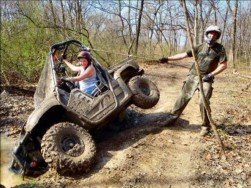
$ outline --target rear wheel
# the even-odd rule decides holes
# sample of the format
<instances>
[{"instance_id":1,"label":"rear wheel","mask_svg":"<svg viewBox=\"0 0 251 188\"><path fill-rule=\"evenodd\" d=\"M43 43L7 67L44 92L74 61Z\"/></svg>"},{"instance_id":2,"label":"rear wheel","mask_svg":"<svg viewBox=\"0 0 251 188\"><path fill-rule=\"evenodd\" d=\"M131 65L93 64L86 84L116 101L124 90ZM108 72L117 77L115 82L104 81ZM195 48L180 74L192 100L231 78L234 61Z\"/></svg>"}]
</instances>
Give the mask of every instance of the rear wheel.
<instances>
[{"instance_id":1,"label":"rear wheel","mask_svg":"<svg viewBox=\"0 0 251 188\"><path fill-rule=\"evenodd\" d=\"M43 137L41 147L42 147L41 152L45 160L49 166L57 171L61 174L72 174L86 172L89 170L94 161L96 151L95 144L90 134L86 130L79 126L75 124L67 122L62 122L64 123L59 123L53 126L47 131Z\"/></svg>"},{"instance_id":2,"label":"rear wheel","mask_svg":"<svg viewBox=\"0 0 251 188\"><path fill-rule=\"evenodd\" d=\"M139 107L145 109L150 108L156 105L159 100L159 95L160 97L159 91L157 87L153 82L146 78L140 76L136 76L131 79L128 84L133 94L133 98L132 99L134 104Z\"/></svg>"}]
</instances>

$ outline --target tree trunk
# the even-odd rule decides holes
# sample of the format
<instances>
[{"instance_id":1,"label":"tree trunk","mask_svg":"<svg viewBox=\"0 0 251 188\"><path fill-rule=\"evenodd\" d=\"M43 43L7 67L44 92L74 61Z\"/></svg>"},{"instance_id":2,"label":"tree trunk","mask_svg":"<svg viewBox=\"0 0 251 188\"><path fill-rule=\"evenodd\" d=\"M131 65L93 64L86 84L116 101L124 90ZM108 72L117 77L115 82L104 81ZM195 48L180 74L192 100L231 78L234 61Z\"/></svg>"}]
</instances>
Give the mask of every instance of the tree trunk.
<instances>
[{"instance_id":1,"label":"tree trunk","mask_svg":"<svg viewBox=\"0 0 251 188\"><path fill-rule=\"evenodd\" d=\"M131 44L133 40L132 35L131 20L131 0L128 0L129 5L128 10L128 22L129 32L130 42Z\"/></svg>"},{"instance_id":2,"label":"tree trunk","mask_svg":"<svg viewBox=\"0 0 251 188\"><path fill-rule=\"evenodd\" d=\"M226 9L225 18L224 19L224 23L221 36L222 36L221 38L221 42L222 44L224 33L225 35L226 24L228 23L226 23L228 16L228 9Z\"/></svg>"},{"instance_id":3,"label":"tree trunk","mask_svg":"<svg viewBox=\"0 0 251 188\"><path fill-rule=\"evenodd\" d=\"M198 9L199 0L195 0L195 5L194 3L195 9L195 16L194 31L194 38L195 40L194 45L198 45L199 41L199 18L198 20L199 15L197 14L199 14Z\"/></svg>"},{"instance_id":4,"label":"tree trunk","mask_svg":"<svg viewBox=\"0 0 251 188\"><path fill-rule=\"evenodd\" d=\"M123 20L121 12L122 12L121 1L122 0L117 1L119 2L119 15L121 22L122 27L121 28L121 32L123 40L125 46L127 46L126 37L125 39L124 30L125 26L124 25L124 20Z\"/></svg>"},{"instance_id":5,"label":"tree trunk","mask_svg":"<svg viewBox=\"0 0 251 188\"><path fill-rule=\"evenodd\" d=\"M57 25L56 15L55 14L52 0L49 0L51 11L53 18L53 26L56 27Z\"/></svg>"},{"instance_id":6,"label":"tree trunk","mask_svg":"<svg viewBox=\"0 0 251 188\"><path fill-rule=\"evenodd\" d=\"M230 53L230 59L232 59L234 69L235 67L236 69L236 39L237 23L237 18L238 4L238 0L235 0L235 3L234 10L231 9L230 1L228 0L227 2L229 10L230 10L232 18L233 23L232 32L232 43Z\"/></svg>"},{"instance_id":7,"label":"tree trunk","mask_svg":"<svg viewBox=\"0 0 251 188\"><path fill-rule=\"evenodd\" d=\"M141 0L141 4L139 12L139 15L137 28L135 47L135 53L137 56L139 41L139 39L141 27L141 22L143 11L144 4L144 0Z\"/></svg>"},{"instance_id":8,"label":"tree trunk","mask_svg":"<svg viewBox=\"0 0 251 188\"><path fill-rule=\"evenodd\" d=\"M74 29L75 28L74 25L74 19L72 14L73 10L73 2L71 1L66 1L68 5L68 15L70 19L71 28Z\"/></svg>"},{"instance_id":9,"label":"tree trunk","mask_svg":"<svg viewBox=\"0 0 251 188\"><path fill-rule=\"evenodd\" d=\"M60 0L60 4L62 13L62 17L63 27L65 29L66 28L66 24L65 13L63 2L63 0ZM64 29L63 33L64 38L66 38L66 34L65 30Z\"/></svg>"},{"instance_id":10,"label":"tree trunk","mask_svg":"<svg viewBox=\"0 0 251 188\"><path fill-rule=\"evenodd\" d=\"M79 0L81 1L77 0L76 3L76 25L77 31L80 31L81 33L83 25L82 12L81 2L83 1Z\"/></svg>"},{"instance_id":11,"label":"tree trunk","mask_svg":"<svg viewBox=\"0 0 251 188\"><path fill-rule=\"evenodd\" d=\"M204 40L204 35L205 25L203 15L203 7L202 3L199 3L199 5L200 11L199 9L200 14L200 18L201 22L200 27L201 25L200 29L201 33L200 42L202 43Z\"/></svg>"},{"instance_id":12,"label":"tree trunk","mask_svg":"<svg viewBox=\"0 0 251 188\"><path fill-rule=\"evenodd\" d=\"M235 3L235 7L233 17L233 37L232 35L233 41L232 45L233 59L233 64L235 69L236 67L236 39L237 23L237 18L238 4L238 0L236 0Z\"/></svg>"}]
</instances>

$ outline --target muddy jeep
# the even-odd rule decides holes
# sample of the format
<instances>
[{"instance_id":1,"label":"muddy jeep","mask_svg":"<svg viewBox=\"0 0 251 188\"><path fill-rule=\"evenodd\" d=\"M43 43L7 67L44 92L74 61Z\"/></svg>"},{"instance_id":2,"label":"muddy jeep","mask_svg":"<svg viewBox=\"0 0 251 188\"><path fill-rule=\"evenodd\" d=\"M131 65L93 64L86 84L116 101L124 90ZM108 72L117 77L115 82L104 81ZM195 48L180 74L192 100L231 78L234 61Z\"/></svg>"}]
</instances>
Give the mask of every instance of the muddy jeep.
<instances>
[{"instance_id":1,"label":"muddy jeep","mask_svg":"<svg viewBox=\"0 0 251 188\"><path fill-rule=\"evenodd\" d=\"M156 86L149 80L143 77L144 72L133 59L129 58L116 65L109 69L104 68L92 55L92 64L96 70L98 82L97 87L91 95L82 92L76 84L61 78L72 76L62 62L62 56L66 57L69 62L77 63L77 54L82 50L90 51L86 46L75 40L68 41L53 45L50 50L49 56L41 74L34 96L34 104L35 108L29 117L22 130L18 146L14 149L11 170L17 173L29 174L45 171L49 168L54 168L59 174L70 174L87 172L95 162L95 158L96 150L95 143L90 133L106 125L112 121L131 104L147 109L152 107L159 101L159 92Z\"/></svg>"}]
</instances>

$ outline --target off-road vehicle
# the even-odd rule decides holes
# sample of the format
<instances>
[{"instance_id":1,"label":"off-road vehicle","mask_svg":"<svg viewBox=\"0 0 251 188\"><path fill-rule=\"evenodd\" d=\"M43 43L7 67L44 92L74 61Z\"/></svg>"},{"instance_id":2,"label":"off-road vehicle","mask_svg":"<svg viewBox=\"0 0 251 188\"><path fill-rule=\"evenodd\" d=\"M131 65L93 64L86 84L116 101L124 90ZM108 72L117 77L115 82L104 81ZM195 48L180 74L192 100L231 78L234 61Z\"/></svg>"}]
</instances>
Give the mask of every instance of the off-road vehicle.
<instances>
[{"instance_id":1,"label":"off-road vehicle","mask_svg":"<svg viewBox=\"0 0 251 188\"><path fill-rule=\"evenodd\" d=\"M90 51L87 47L80 42L75 40L68 41L56 44L51 47L48 59L43 68L34 96L34 103L35 109L30 115L23 127L18 145L14 150L13 155L13 160L10 169L15 172L25 174L42 171L52 168L56 170L61 174L65 174L82 173L88 171L94 163L96 151L95 143L90 133L108 124L113 120L130 105L133 104L142 108L151 108L159 101L159 92L156 86L149 80L143 77L144 72L132 58L127 59L109 69L104 68L91 54L92 64L96 70L98 82L96 90L90 95L83 92L78 88L77 84L63 79L68 76L72 76L62 62L62 56L72 63L77 63L77 54L81 51Z\"/></svg>"}]
</instances>

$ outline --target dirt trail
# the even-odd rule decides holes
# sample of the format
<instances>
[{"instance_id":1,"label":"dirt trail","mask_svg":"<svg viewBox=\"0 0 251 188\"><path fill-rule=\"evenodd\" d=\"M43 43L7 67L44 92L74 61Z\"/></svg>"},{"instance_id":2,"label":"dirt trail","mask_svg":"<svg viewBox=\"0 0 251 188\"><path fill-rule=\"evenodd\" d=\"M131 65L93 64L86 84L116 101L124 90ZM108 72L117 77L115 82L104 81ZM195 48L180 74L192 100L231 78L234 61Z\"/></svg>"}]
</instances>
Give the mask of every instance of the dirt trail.
<instances>
[{"instance_id":1,"label":"dirt trail","mask_svg":"<svg viewBox=\"0 0 251 188\"><path fill-rule=\"evenodd\" d=\"M49 171L38 178L30 180L26 178L25 182L39 186L44 187L162 187L235 187L240 184L243 187L247 187L251 176L250 152L251 148L250 127L250 119L251 115L250 106L249 90L243 90L235 88L241 81L231 82L230 81L228 72L218 76L215 85L214 94L211 101L213 112L213 117L218 124L239 122L238 132L236 134L235 129L224 129L228 134L219 133L231 144L233 148L228 157L230 160L226 165L219 156L217 144L212 136L203 139L199 137L200 126L201 120L199 110L199 100L197 92L176 123L165 126L168 122L169 113L179 93L182 86L182 82L185 78L188 72L188 68L178 63L177 66L169 64L156 64L142 65L145 70L146 76L156 83L160 91L160 101L154 108L146 110L139 109L134 106L130 107L127 111L125 120L123 123L123 129L118 131L117 126L121 126L121 124L117 124L96 137L97 148L98 152L97 162L93 169L87 174L71 177L63 177ZM8 96L8 98L14 105L2 102L3 109L9 116L4 116L5 124L1 124L1 133L15 136L20 128L16 124L21 124L31 111L32 97L28 96L20 101L20 96ZM14 109L20 109L20 103L22 108L28 107L28 110L20 112ZM245 149L239 147L237 143L243 143L244 140L245 145ZM1 164L1 174L6 173ZM230 89L226 89L225 84L231 85ZM246 81L242 81L242 87L244 88ZM231 136L231 131L239 137ZM6 187L10 187L14 185L7 184ZM239 166L236 171L235 166ZM20 182L15 185L25 183ZM239 161L237 165L235 161ZM14 139L9 137L7 139Z\"/></svg>"}]
</instances>

